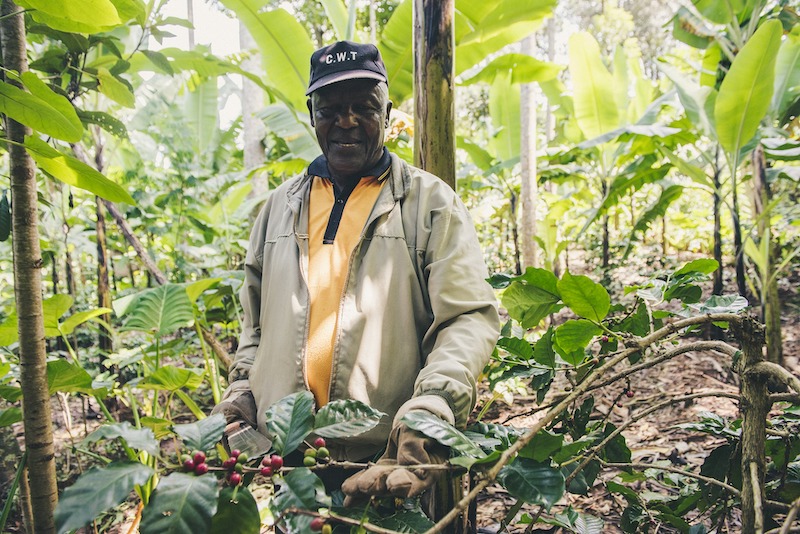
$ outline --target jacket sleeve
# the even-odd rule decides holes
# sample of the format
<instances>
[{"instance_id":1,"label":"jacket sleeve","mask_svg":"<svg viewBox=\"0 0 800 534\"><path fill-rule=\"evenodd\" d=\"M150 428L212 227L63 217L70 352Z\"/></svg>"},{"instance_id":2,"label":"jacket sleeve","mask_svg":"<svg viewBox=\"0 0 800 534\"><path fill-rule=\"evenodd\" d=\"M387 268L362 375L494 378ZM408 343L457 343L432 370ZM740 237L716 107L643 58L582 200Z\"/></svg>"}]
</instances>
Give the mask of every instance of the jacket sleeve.
<instances>
[{"instance_id":1,"label":"jacket sleeve","mask_svg":"<svg viewBox=\"0 0 800 534\"><path fill-rule=\"evenodd\" d=\"M269 200L255 221L250 237L244 268L244 282L239 294L243 310L242 327L238 348L228 375L229 381L229 386L224 393L223 400L233 400L242 394L250 391L249 382L249 375L261 338L260 316L261 310L262 264L264 243L269 207Z\"/></svg>"},{"instance_id":2,"label":"jacket sleeve","mask_svg":"<svg viewBox=\"0 0 800 534\"><path fill-rule=\"evenodd\" d=\"M395 423L407 412L414 409L424 409L459 427L464 427L477 399L477 378L489 359L499 334L499 320L495 293L486 281L487 271L472 220L465 205L453 194L449 202L443 202L429 211L426 221L429 225L424 260L424 277L427 287L432 321L422 340L424 363L415 383L414 397L402 405L395 419Z\"/></svg>"}]
</instances>

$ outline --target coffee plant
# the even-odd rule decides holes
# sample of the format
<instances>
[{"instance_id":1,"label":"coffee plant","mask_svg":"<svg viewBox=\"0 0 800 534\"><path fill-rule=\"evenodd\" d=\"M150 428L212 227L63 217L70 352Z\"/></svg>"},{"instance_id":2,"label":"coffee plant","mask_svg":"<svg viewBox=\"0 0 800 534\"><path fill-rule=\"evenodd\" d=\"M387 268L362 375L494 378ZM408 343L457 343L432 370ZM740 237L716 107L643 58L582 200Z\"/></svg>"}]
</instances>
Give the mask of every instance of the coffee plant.
<instances>
[{"instance_id":1,"label":"coffee plant","mask_svg":"<svg viewBox=\"0 0 800 534\"><path fill-rule=\"evenodd\" d=\"M93 457L97 463L62 493L55 517L59 534L82 527L129 498L132 489L140 502L136 517L141 532L259 532L263 520L252 490L267 500L271 521L286 532L449 532L487 486L499 483L516 501L501 520L503 529L513 524L555 526L577 533L602 532L604 520L562 504L565 494L585 495L598 483L627 502L618 525L626 532L644 532L665 527L677 532L702 533L732 517L740 517L744 531L760 532L792 523L800 493L800 417L799 380L779 366L763 361L761 327L743 313L748 303L740 296L713 296L703 301L700 284L718 267L714 260L697 260L625 290L624 303L613 303L606 289L589 278L565 273L560 279L548 270L531 268L519 277L495 276L489 281L498 289L509 317L485 374L493 391L533 390L537 403L529 412L537 421L529 429L481 421L483 408L477 422L462 430L422 411L406 414L404 423L449 447L452 455L446 465L413 466L443 472L453 480L469 473L470 492L457 494L451 510L433 521L424 515L418 500L375 499L360 506L345 509L340 491L327 492L318 474L327 469L357 469L370 465L332 460L328 447L339 438L356 436L376 426L385 415L355 400L332 402L315 412L312 393L298 392L283 399L266 413L272 448L262 456L251 457L239 451L226 452L220 444L225 426L222 416L202 417L194 423L174 424L167 418L144 417L134 426L127 422L104 424L74 448ZM679 426L684 430L715 436L723 442L710 451L698 473L663 460L648 464L634 462L623 433L634 423L664 408L706 396L724 396L738 399L742 418L730 421L710 412ZM740 376L740 393L715 391L675 392L655 401L631 405L628 420L614 424L594 400L600 388L617 392L615 402L622 405L635 396L636 374L692 351L714 350L730 359L730 368ZM738 342L704 341L695 335L711 324L726 330ZM162 366L143 381L172 389L164 370L176 368ZM638 491L634 485L652 480L668 490L657 495ZM781 402L782 409L767 417L775 402ZM91 452L103 441L106 455ZM603 469L617 473L599 480ZM284 462L290 456L301 461Z\"/></svg>"}]
</instances>

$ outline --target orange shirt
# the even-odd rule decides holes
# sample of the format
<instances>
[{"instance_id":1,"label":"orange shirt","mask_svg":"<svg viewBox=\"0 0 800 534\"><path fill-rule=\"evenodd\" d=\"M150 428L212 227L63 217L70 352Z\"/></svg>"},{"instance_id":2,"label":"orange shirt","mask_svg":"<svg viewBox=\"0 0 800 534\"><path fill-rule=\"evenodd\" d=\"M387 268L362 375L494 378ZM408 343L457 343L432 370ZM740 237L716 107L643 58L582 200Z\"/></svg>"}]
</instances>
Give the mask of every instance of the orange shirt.
<instances>
[{"instance_id":1,"label":"orange shirt","mask_svg":"<svg viewBox=\"0 0 800 534\"><path fill-rule=\"evenodd\" d=\"M387 175L388 170L381 177L363 177L347 198L339 227L332 244L323 244L323 240L334 203L337 202L331 179L314 176L311 188L309 210L309 257L308 276L310 316L305 361L305 374L309 388L315 397L317 407L323 407L329 400L329 393L333 354L339 316L352 254L360 239L367 220Z\"/></svg>"}]
</instances>

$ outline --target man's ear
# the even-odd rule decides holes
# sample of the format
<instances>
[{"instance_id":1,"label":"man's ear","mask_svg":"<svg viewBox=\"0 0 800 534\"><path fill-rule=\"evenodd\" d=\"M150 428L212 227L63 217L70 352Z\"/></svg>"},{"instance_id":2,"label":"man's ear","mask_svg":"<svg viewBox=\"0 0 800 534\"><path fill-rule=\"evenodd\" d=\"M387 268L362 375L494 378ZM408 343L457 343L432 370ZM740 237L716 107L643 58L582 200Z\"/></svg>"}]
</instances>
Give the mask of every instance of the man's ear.
<instances>
[{"instance_id":1,"label":"man's ear","mask_svg":"<svg viewBox=\"0 0 800 534\"><path fill-rule=\"evenodd\" d=\"M310 121L312 127L315 126L314 122L314 118L312 100L310 96L307 100L307 106L309 111Z\"/></svg>"},{"instance_id":2,"label":"man's ear","mask_svg":"<svg viewBox=\"0 0 800 534\"><path fill-rule=\"evenodd\" d=\"M388 101L387 104L386 108L385 121L386 126L388 127L390 118L390 112L392 108L393 104L392 101Z\"/></svg>"}]
</instances>

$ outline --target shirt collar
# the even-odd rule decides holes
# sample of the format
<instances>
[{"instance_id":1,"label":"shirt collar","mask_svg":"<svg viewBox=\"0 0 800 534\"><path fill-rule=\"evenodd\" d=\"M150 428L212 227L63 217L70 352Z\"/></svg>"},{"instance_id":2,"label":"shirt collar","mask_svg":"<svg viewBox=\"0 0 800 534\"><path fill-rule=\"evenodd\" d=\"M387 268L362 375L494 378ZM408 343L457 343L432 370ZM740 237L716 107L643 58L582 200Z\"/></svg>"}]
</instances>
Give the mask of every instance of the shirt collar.
<instances>
[{"instance_id":1,"label":"shirt collar","mask_svg":"<svg viewBox=\"0 0 800 534\"><path fill-rule=\"evenodd\" d=\"M384 146L381 158L372 168L368 169L363 173L362 177L372 176L377 177L378 181L385 179L388 174L391 167L391 158L388 149ZM316 176L324 178L331 179L332 177L327 165L327 160L324 155L320 155L308 166L308 174L312 176Z\"/></svg>"}]
</instances>

